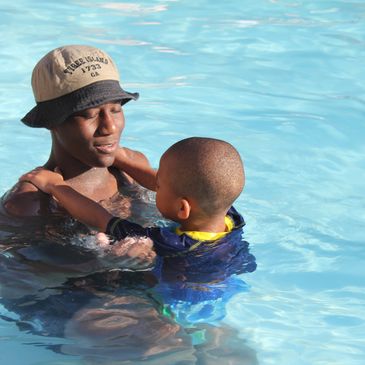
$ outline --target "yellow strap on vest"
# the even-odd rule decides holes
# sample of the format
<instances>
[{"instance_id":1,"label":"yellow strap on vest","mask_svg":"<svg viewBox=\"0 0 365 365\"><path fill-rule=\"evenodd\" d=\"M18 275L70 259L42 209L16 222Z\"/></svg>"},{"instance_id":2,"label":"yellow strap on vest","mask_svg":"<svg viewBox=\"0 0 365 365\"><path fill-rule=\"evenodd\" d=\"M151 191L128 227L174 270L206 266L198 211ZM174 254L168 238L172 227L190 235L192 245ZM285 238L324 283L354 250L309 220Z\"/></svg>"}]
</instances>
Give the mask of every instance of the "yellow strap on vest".
<instances>
[{"instance_id":1,"label":"yellow strap on vest","mask_svg":"<svg viewBox=\"0 0 365 365\"><path fill-rule=\"evenodd\" d=\"M225 216L225 220L226 230L225 232L212 232L190 231L181 231L179 227L176 228L175 233L179 235L185 234L193 239L200 241L196 244L192 246L191 246L190 250L194 249L195 247L203 241L215 241L220 239L226 235L230 232L231 232L234 227L234 222L232 218L228 216Z\"/></svg>"}]
</instances>

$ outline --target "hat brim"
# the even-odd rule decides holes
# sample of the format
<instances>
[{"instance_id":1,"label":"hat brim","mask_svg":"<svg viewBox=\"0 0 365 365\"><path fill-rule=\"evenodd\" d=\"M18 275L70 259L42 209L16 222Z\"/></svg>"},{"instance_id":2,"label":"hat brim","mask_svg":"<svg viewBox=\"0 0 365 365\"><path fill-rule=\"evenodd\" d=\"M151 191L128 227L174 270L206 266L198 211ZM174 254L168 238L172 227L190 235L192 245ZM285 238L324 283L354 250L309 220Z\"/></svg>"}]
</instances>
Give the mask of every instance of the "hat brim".
<instances>
[{"instance_id":1,"label":"hat brim","mask_svg":"<svg viewBox=\"0 0 365 365\"><path fill-rule=\"evenodd\" d=\"M64 122L70 116L74 113L90 108L98 106L108 102L119 102L123 105L131 100L138 100L139 93L131 93L126 91L121 88L119 82L114 80L106 80L93 83L73 92L52 100L42 102L38 102L36 106L21 119L24 124L31 127L40 128L42 127L50 129Z\"/></svg>"}]
</instances>

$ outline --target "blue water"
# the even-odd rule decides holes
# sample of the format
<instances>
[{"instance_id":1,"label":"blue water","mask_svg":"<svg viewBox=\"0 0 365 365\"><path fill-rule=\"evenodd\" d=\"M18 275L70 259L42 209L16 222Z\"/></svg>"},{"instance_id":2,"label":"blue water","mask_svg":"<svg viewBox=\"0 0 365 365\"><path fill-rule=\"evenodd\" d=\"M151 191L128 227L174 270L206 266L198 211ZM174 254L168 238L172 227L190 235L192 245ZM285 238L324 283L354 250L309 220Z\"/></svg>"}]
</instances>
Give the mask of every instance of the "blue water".
<instances>
[{"instance_id":1,"label":"blue water","mask_svg":"<svg viewBox=\"0 0 365 365\"><path fill-rule=\"evenodd\" d=\"M0 0L0 49L0 164L1 170L0 193L7 191L22 173L45 162L50 148L49 132L24 127L19 120L34 104L29 76L36 61L48 51L63 44L90 44L104 49L114 58L120 70L123 88L140 92L140 100L125 106L127 125L121 141L124 145L144 152L155 167L164 150L177 140L195 135L225 139L235 145L244 158L247 180L245 189L236 205L246 219L245 237L250 243L258 265L256 272L239 277L250 287L235 294L225 304L226 315L217 327L227 328L233 348L246 348L252 359L246 361L240 351L233 364L330 365L363 365L365 360L365 251L364 246L365 206L364 186L365 176L365 126L364 122L365 90L365 3L361 1L331 0L235 0L224 3L205 0L155 0L135 2L69 1L57 2L20 0L12 3ZM37 336L19 330L12 322L0 321L0 363L22 364L93 364L85 354L65 356L44 346L58 343L57 338ZM156 364L198 364L229 363L224 343L218 353L202 361L188 353L178 358L153 359ZM118 364L139 364L141 360L119 360ZM99 363L112 364L112 360L100 357Z\"/></svg>"}]
</instances>

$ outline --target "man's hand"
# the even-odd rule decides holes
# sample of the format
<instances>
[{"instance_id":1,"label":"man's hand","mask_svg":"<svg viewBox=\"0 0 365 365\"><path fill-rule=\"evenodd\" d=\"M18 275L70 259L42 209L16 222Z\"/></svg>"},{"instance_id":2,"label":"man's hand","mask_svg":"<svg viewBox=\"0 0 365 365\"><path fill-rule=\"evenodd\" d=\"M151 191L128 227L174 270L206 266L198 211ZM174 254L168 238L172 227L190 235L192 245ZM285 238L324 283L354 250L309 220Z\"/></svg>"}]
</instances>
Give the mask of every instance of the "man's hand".
<instances>
[{"instance_id":1,"label":"man's hand","mask_svg":"<svg viewBox=\"0 0 365 365\"><path fill-rule=\"evenodd\" d=\"M152 268L155 262L156 254L153 249L153 243L151 239L146 237L126 237L125 239L121 240L110 246L110 252L108 256L112 261L116 263L116 268L132 270L146 270ZM101 246L105 247L105 242L103 242Z\"/></svg>"},{"instance_id":2,"label":"man's hand","mask_svg":"<svg viewBox=\"0 0 365 365\"><path fill-rule=\"evenodd\" d=\"M23 175L19 179L19 181L26 182L30 182L36 186L45 193L52 194L52 190L54 186L60 185L65 183L63 178L61 174L47 170L41 167L39 167Z\"/></svg>"}]
</instances>

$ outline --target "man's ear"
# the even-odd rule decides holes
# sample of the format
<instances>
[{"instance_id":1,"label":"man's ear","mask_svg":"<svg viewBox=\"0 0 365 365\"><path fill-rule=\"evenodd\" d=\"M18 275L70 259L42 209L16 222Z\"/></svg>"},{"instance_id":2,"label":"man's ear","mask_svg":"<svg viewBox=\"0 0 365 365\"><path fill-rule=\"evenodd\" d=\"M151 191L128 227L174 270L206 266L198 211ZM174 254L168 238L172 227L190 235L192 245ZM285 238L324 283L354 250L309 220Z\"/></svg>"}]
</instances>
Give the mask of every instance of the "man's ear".
<instances>
[{"instance_id":1,"label":"man's ear","mask_svg":"<svg viewBox=\"0 0 365 365\"><path fill-rule=\"evenodd\" d=\"M181 198L180 201L179 205L180 205L177 215L180 220L185 220L189 218L191 210L191 206L188 200L184 198Z\"/></svg>"}]
</instances>

